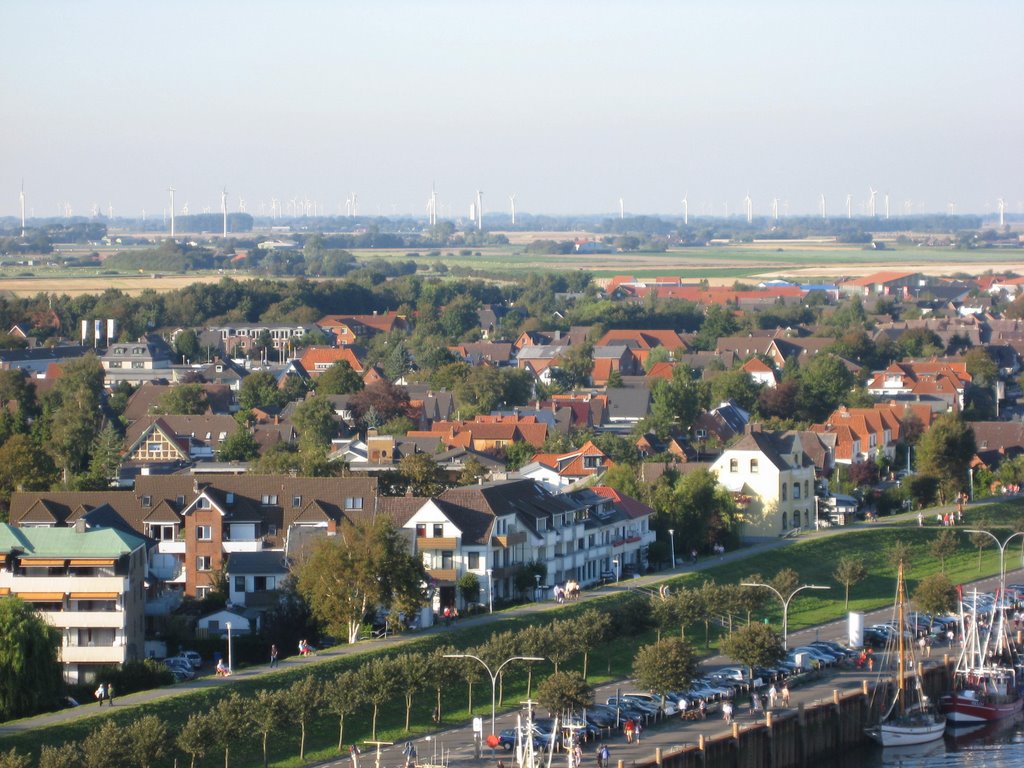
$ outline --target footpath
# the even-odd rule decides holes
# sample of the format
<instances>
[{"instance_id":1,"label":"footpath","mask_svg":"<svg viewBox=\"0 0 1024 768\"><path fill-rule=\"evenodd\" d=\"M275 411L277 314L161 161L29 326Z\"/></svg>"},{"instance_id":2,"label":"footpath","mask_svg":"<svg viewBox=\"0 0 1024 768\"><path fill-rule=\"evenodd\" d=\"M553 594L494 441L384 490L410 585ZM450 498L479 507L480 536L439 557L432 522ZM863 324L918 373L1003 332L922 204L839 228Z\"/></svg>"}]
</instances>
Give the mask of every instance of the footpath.
<instances>
[{"instance_id":1,"label":"footpath","mask_svg":"<svg viewBox=\"0 0 1024 768\"><path fill-rule=\"evenodd\" d=\"M421 631L322 650L315 656L294 656L281 661L276 668L270 668L269 663L242 668L226 678L209 675L175 685L116 697L117 710L165 700L208 688L230 686L240 681L265 678L298 668L323 664L347 655L382 648L397 647L430 635L457 632L458 628L491 624L509 617L558 612L563 606L549 600L525 604L493 614L482 614L459 620L455 630L439 624ZM584 603L621 591L654 590L663 582L686 573L699 572L710 567L754 558L759 554L813 538L836 536L874 526L916 522L917 512L906 512L880 521L809 531L796 538L765 539L721 555L701 558L697 563L677 563L677 567L587 590L581 593L580 601ZM0 724L0 737L26 731L100 716L106 710L93 701L76 707ZM846 619L817 627L790 633L790 647L818 638L846 640ZM437 734L437 740L451 745L453 761L460 756L459 743L472 754L472 739L469 730L457 729ZM831 697L832 688L827 684L810 688L801 693L793 692L794 705L809 694L809 701ZM602 702L619 687L628 687L625 680L598 688L594 700ZM708 673L731 662L721 656L704 659L703 666ZM887 620L890 608L865 615L865 625ZM653 731L643 739L644 755L650 754L658 738ZM498 730L515 725L514 715L505 714L498 717ZM993 578L978 582L979 589L991 588ZM930 515L951 510L952 506L929 509ZM679 723L683 733L699 723ZM417 746L422 763L434 748L425 752ZM859 687L861 675L849 685ZM967 515L980 505L970 504ZM623 745L627 749L637 749L638 745ZM399 765L402 760L392 759L390 764ZM323 765L341 765L338 761Z\"/></svg>"}]
</instances>

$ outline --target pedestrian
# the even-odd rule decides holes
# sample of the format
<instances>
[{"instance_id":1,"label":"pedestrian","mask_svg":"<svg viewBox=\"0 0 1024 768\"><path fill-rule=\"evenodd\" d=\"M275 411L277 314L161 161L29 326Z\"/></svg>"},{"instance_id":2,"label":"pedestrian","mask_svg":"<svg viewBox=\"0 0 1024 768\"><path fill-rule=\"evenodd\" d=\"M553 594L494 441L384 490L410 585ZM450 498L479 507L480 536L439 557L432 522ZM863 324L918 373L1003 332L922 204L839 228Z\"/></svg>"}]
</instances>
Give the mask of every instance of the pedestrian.
<instances>
[{"instance_id":1,"label":"pedestrian","mask_svg":"<svg viewBox=\"0 0 1024 768\"><path fill-rule=\"evenodd\" d=\"M450 606L445 606L443 611L443 615L444 621L445 626L451 626L451 610Z\"/></svg>"},{"instance_id":2,"label":"pedestrian","mask_svg":"<svg viewBox=\"0 0 1024 768\"><path fill-rule=\"evenodd\" d=\"M270 667L272 668L276 667L278 659L278 650L276 644L272 644L270 651Z\"/></svg>"},{"instance_id":3,"label":"pedestrian","mask_svg":"<svg viewBox=\"0 0 1024 768\"><path fill-rule=\"evenodd\" d=\"M411 768L416 765L417 752L412 741L408 741L403 752L406 768Z\"/></svg>"},{"instance_id":4,"label":"pedestrian","mask_svg":"<svg viewBox=\"0 0 1024 768\"><path fill-rule=\"evenodd\" d=\"M601 751L601 757L602 763L605 768L610 768L610 753L607 745L603 745Z\"/></svg>"},{"instance_id":5,"label":"pedestrian","mask_svg":"<svg viewBox=\"0 0 1024 768\"><path fill-rule=\"evenodd\" d=\"M636 744L640 744L641 735L643 728L642 721L639 720L634 723L634 738Z\"/></svg>"},{"instance_id":6,"label":"pedestrian","mask_svg":"<svg viewBox=\"0 0 1024 768\"><path fill-rule=\"evenodd\" d=\"M631 719L627 719L624 724L624 733L628 744L632 744L635 730L635 722Z\"/></svg>"},{"instance_id":7,"label":"pedestrian","mask_svg":"<svg viewBox=\"0 0 1024 768\"><path fill-rule=\"evenodd\" d=\"M696 548L695 548L691 550L691 562L696 565L698 558L698 553Z\"/></svg>"},{"instance_id":8,"label":"pedestrian","mask_svg":"<svg viewBox=\"0 0 1024 768\"><path fill-rule=\"evenodd\" d=\"M727 701L722 706L723 719L726 723L730 723L732 718L733 711L733 707L731 703Z\"/></svg>"},{"instance_id":9,"label":"pedestrian","mask_svg":"<svg viewBox=\"0 0 1024 768\"><path fill-rule=\"evenodd\" d=\"M103 702L106 697L106 686L101 682L94 694L98 701L101 708L103 703Z\"/></svg>"},{"instance_id":10,"label":"pedestrian","mask_svg":"<svg viewBox=\"0 0 1024 768\"><path fill-rule=\"evenodd\" d=\"M599 746L596 751L596 756L597 768L604 768L603 755L604 746Z\"/></svg>"},{"instance_id":11,"label":"pedestrian","mask_svg":"<svg viewBox=\"0 0 1024 768\"><path fill-rule=\"evenodd\" d=\"M759 718L762 713L763 708L760 696L756 691L752 693L751 700L751 713L753 718L755 719Z\"/></svg>"},{"instance_id":12,"label":"pedestrian","mask_svg":"<svg viewBox=\"0 0 1024 768\"><path fill-rule=\"evenodd\" d=\"M781 691L781 695L782 705L787 708L789 707L790 703L790 691L787 683L784 683Z\"/></svg>"},{"instance_id":13,"label":"pedestrian","mask_svg":"<svg viewBox=\"0 0 1024 768\"><path fill-rule=\"evenodd\" d=\"M440 715L439 710L437 706L435 706L432 713L432 722L436 723L440 722Z\"/></svg>"},{"instance_id":14,"label":"pedestrian","mask_svg":"<svg viewBox=\"0 0 1024 768\"><path fill-rule=\"evenodd\" d=\"M114 706L114 688L112 684L108 683L106 687L106 695L110 706Z\"/></svg>"},{"instance_id":15,"label":"pedestrian","mask_svg":"<svg viewBox=\"0 0 1024 768\"><path fill-rule=\"evenodd\" d=\"M707 705L705 700L701 699L698 706L698 711L700 719L702 720L706 719L707 713Z\"/></svg>"},{"instance_id":16,"label":"pedestrian","mask_svg":"<svg viewBox=\"0 0 1024 768\"><path fill-rule=\"evenodd\" d=\"M359 768L359 759L360 751L357 745L354 742L350 747L349 753L353 768Z\"/></svg>"},{"instance_id":17,"label":"pedestrian","mask_svg":"<svg viewBox=\"0 0 1024 768\"><path fill-rule=\"evenodd\" d=\"M768 694L769 702L769 706L772 710L777 706L778 691L776 687L773 683L769 689Z\"/></svg>"},{"instance_id":18,"label":"pedestrian","mask_svg":"<svg viewBox=\"0 0 1024 768\"><path fill-rule=\"evenodd\" d=\"M688 701L684 696L679 699L678 705L681 719L686 720L687 718Z\"/></svg>"},{"instance_id":19,"label":"pedestrian","mask_svg":"<svg viewBox=\"0 0 1024 768\"><path fill-rule=\"evenodd\" d=\"M923 512L919 510L917 517L918 521L918 525L919 527L923 527Z\"/></svg>"}]
</instances>

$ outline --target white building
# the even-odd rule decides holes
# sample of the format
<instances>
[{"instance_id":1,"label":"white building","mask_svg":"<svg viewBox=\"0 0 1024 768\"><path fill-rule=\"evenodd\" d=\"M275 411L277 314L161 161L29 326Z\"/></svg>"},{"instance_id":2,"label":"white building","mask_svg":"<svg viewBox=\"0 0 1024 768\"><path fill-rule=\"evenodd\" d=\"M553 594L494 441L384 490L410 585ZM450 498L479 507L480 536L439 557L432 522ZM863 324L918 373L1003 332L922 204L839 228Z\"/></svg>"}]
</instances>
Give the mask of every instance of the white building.
<instances>
[{"instance_id":1,"label":"white building","mask_svg":"<svg viewBox=\"0 0 1024 768\"><path fill-rule=\"evenodd\" d=\"M0 552L4 557L0 578L0 596L16 596L32 604L48 622L62 632L61 659L68 682L93 682L95 667L144 659L144 615L147 556L146 540L140 536L111 528L87 529L83 520L73 527L53 528L17 528L0 523Z\"/></svg>"},{"instance_id":2,"label":"white building","mask_svg":"<svg viewBox=\"0 0 1024 768\"><path fill-rule=\"evenodd\" d=\"M816 516L814 492L814 464L803 449L798 433L762 432L759 425L750 425L747 432L712 464L711 470L717 474L719 483L732 493L743 511L743 526L741 535L745 538L783 535L794 528L813 527Z\"/></svg>"}]
</instances>

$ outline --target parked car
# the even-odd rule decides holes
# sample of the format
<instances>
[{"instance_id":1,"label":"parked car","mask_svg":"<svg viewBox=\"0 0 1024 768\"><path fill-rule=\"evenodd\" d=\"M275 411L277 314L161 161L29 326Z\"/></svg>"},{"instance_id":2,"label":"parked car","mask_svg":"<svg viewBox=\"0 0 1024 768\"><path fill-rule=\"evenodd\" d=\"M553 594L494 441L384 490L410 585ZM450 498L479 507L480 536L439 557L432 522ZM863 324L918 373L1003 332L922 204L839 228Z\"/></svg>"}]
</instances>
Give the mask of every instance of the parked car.
<instances>
[{"instance_id":1,"label":"parked car","mask_svg":"<svg viewBox=\"0 0 1024 768\"><path fill-rule=\"evenodd\" d=\"M498 737L498 746L509 752L513 750L517 743L517 732L515 728L510 728L501 731ZM533 746L535 750L540 750L546 747L545 741L539 736L535 734L533 740Z\"/></svg>"},{"instance_id":2,"label":"parked car","mask_svg":"<svg viewBox=\"0 0 1024 768\"><path fill-rule=\"evenodd\" d=\"M729 680L746 681L748 678L745 669L738 667L727 667L718 670L712 674L712 678L731 679Z\"/></svg>"},{"instance_id":3,"label":"parked car","mask_svg":"<svg viewBox=\"0 0 1024 768\"><path fill-rule=\"evenodd\" d=\"M626 699L632 699L652 704L660 711L664 711L664 714L671 716L677 714L678 708L675 703L669 699L663 700L661 696L657 694L645 693L627 693L622 696Z\"/></svg>"},{"instance_id":4,"label":"parked car","mask_svg":"<svg viewBox=\"0 0 1024 768\"><path fill-rule=\"evenodd\" d=\"M195 678L195 672L190 662L185 659L178 657L164 659L164 664L169 668L176 678L190 680Z\"/></svg>"},{"instance_id":5,"label":"parked car","mask_svg":"<svg viewBox=\"0 0 1024 768\"><path fill-rule=\"evenodd\" d=\"M823 664L828 665L834 664L839 660L838 656L827 651L819 647L811 646L802 646L793 649L794 653L806 653L813 659L818 661Z\"/></svg>"},{"instance_id":6,"label":"parked car","mask_svg":"<svg viewBox=\"0 0 1024 768\"><path fill-rule=\"evenodd\" d=\"M876 648L884 648L888 642L888 634L871 628L866 628L863 633L863 643L865 647Z\"/></svg>"},{"instance_id":7,"label":"parked car","mask_svg":"<svg viewBox=\"0 0 1024 768\"><path fill-rule=\"evenodd\" d=\"M613 696L607 700L608 704L614 706L618 703L620 707L627 708L638 711L647 716L654 717L658 715L659 710L659 706L651 702L625 696L618 700Z\"/></svg>"},{"instance_id":8,"label":"parked car","mask_svg":"<svg viewBox=\"0 0 1024 768\"><path fill-rule=\"evenodd\" d=\"M177 657L171 657L185 660L193 669L198 669L202 666L203 660L201 656L198 652L190 650L180 651Z\"/></svg>"}]
</instances>

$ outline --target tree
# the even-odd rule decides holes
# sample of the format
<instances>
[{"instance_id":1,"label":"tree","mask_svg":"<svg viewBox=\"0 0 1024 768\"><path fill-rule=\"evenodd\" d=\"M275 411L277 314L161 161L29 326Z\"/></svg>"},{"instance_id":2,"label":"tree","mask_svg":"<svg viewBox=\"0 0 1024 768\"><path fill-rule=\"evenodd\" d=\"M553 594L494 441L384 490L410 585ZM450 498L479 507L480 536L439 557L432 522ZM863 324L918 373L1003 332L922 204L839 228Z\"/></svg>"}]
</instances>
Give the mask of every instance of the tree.
<instances>
[{"instance_id":1,"label":"tree","mask_svg":"<svg viewBox=\"0 0 1024 768\"><path fill-rule=\"evenodd\" d=\"M325 706L339 718L339 730L338 751L342 752L344 741L344 733L345 717L357 711L364 701L359 685L358 674L355 670L347 670L336 675L330 685L325 686Z\"/></svg>"},{"instance_id":2,"label":"tree","mask_svg":"<svg viewBox=\"0 0 1024 768\"><path fill-rule=\"evenodd\" d=\"M191 768L195 768L196 760L205 756L216 738L216 731L211 717L206 713L193 713L183 725L176 738L176 743L179 748L191 757Z\"/></svg>"},{"instance_id":3,"label":"tree","mask_svg":"<svg viewBox=\"0 0 1024 768\"><path fill-rule=\"evenodd\" d=\"M88 355L65 364L63 375L57 379L49 399L50 406L48 422L49 432L45 445L62 472L64 484L68 484L72 476L83 471L88 463L89 453L100 427L100 405L104 372L94 355Z\"/></svg>"},{"instance_id":4,"label":"tree","mask_svg":"<svg viewBox=\"0 0 1024 768\"><path fill-rule=\"evenodd\" d=\"M731 310L723 305L717 304L712 304L707 309L702 325L695 338L695 345L698 350L714 350L719 339L731 335L737 331L739 326Z\"/></svg>"},{"instance_id":5,"label":"tree","mask_svg":"<svg viewBox=\"0 0 1024 768\"><path fill-rule=\"evenodd\" d=\"M867 569L862 560L852 556L842 556L839 561L833 574L836 581L844 586L845 592L845 599L844 608L848 608L849 604L849 589L867 577Z\"/></svg>"},{"instance_id":6,"label":"tree","mask_svg":"<svg viewBox=\"0 0 1024 768\"><path fill-rule=\"evenodd\" d=\"M32 764L31 755L23 754L13 748L6 752L0 752L0 768L30 768Z\"/></svg>"},{"instance_id":7,"label":"tree","mask_svg":"<svg viewBox=\"0 0 1024 768\"><path fill-rule=\"evenodd\" d=\"M401 415L407 415L409 408L409 399L407 390L394 384L387 380L377 380L349 397L349 404L356 420L370 426L367 416L371 409L375 416L376 424L380 424Z\"/></svg>"},{"instance_id":8,"label":"tree","mask_svg":"<svg viewBox=\"0 0 1024 768\"><path fill-rule=\"evenodd\" d=\"M457 482L459 486L471 485L475 485L482 479L488 477L489 471L477 457L471 455L465 462L463 468L458 477Z\"/></svg>"},{"instance_id":9,"label":"tree","mask_svg":"<svg viewBox=\"0 0 1024 768\"><path fill-rule=\"evenodd\" d=\"M702 404L701 392L688 366L678 365L673 368L671 380L657 379L652 386L650 413L641 423L641 429L652 431L660 438L665 439L674 427L689 431Z\"/></svg>"},{"instance_id":10,"label":"tree","mask_svg":"<svg viewBox=\"0 0 1024 768\"><path fill-rule=\"evenodd\" d=\"M301 451L314 450L326 450L330 448L331 440L338 434L338 427L333 406L327 398L322 396L314 396L301 403L295 410L293 421L300 434L299 442Z\"/></svg>"},{"instance_id":11,"label":"tree","mask_svg":"<svg viewBox=\"0 0 1024 768\"><path fill-rule=\"evenodd\" d=\"M593 704L594 692L581 674L574 671L567 672L556 672L550 675L538 685L537 694L537 701L550 712L557 713L572 711L580 711Z\"/></svg>"},{"instance_id":12,"label":"tree","mask_svg":"<svg viewBox=\"0 0 1024 768\"><path fill-rule=\"evenodd\" d=\"M158 400L156 412L162 414L200 415L206 412L209 406L206 391L201 383L188 383L186 384L177 384L169 388Z\"/></svg>"},{"instance_id":13,"label":"tree","mask_svg":"<svg viewBox=\"0 0 1024 768\"><path fill-rule=\"evenodd\" d=\"M666 694L671 691L686 690L698 673L699 666L694 649L682 638L665 638L653 644L640 647L633 660L633 674L637 681L644 689L660 694L664 703Z\"/></svg>"},{"instance_id":14,"label":"tree","mask_svg":"<svg viewBox=\"0 0 1024 768\"><path fill-rule=\"evenodd\" d=\"M721 602L721 593L717 584L711 580L705 580L697 591L697 603L700 620L705 624L705 647L710 647L710 625L711 621L717 613Z\"/></svg>"},{"instance_id":15,"label":"tree","mask_svg":"<svg viewBox=\"0 0 1024 768\"><path fill-rule=\"evenodd\" d=\"M268 743L270 735L280 730L286 722L289 714L285 709L283 696L281 691L272 691L265 689L259 689L253 697L246 699L248 721L253 732L262 737L263 768L268 768Z\"/></svg>"},{"instance_id":16,"label":"tree","mask_svg":"<svg viewBox=\"0 0 1024 768\"><path fill-rule=\"evenodd\" d=\"M891 567L896 570L902 561L904 570L908 572L911 570L912 556L911 547L901 539L896 539L886 550L886 560Z\"/></svg>"},{"instance_id":17,"label":"tree","mask_svg":"<svg viewBox=\"0 0 1024 768\"><path fill-rule=\"evenodd\" d=\"M388 701L398 693L400 685L400 681L395 663L391 658L377 657L372 659L360 667L358 674L359 685L364 699L372 705L371 739L377 740L377 718L380 706Z\"/></svg>"},{"instance_id":18,"label":"tree","mask_svg":"<svg viewBox=\"0 0 1024 768\"><path fill-rule=\"evenodd\" d=\"M963 358L968 372L978 386L990 386L997 380L999 372L998 367L984 347L972 347Z\"/></svg>"},{"instance_id":19,"label":"tree","mask_svg":"<svg viewBox=\"0 0 1024 768\"><path fill-rule=\"evenodd\" d=\"M582 671L583 679L587 680L589 654L596 648L601 646L607 641L611 628L611 620L608 614L594 609L588 609L574 619L574 627L572 631L577 645L583 652L583 666ZM532 652L527 655L541 655Z\"/></svg>"},{"instance_id":20,"label":"tree","mask_svg":"<svg viewBox=\"0 0 1024 768\"><path fill-rule=\"evenodd\" d=\"M940 499L942 503L964 489L967 479L968 466L976 451L976 444L973 430L958 414L947 413L939 416L919 440L917 454L917 465L920 472L940 478Z\"/></svg>"},{"instance_id":21,"label":"tree","mask_svg":"<svg viewBox=\"0 0 1024 768\"><path fill-rule=\"evenodd\" d=\"M481 590L481 585L479 577L475 573L469 572L465 572L459 579L457 583L457 588L465 604L475 603L479 601Z\"/></svg>"},{"instance_id":22,"label":"tree","mask_svg":"<svg viewBox=\"0 0 1024 768\"><path fill-rule=\"evenodd\" d=\"M101 490L109 487L110 481L116 479L119 465L120 465L123 440L111 423L107 422L97 434L92 447L92 453L88 473L94 486Z\"/></svg>"},{"instance_id":23,"label":"tree","mask_svg":"<svg viewBox=\"0 0 1024 768\"><path fill-rule=\"evenodd\" d=\"M283 705L290 721L299 725L300 731L300 760L304 760L307 724L319 711L325 701L324 687L318 679L310 674L296 680L293 684L283 691Z\"/></svg>"},{"instance_id":24,"label":"tree","mask_svg":"<svg viewBox=\"0 0 1024 768\"><path fill-rule=\"evenodd\" d=\"M218 462L244 462L253 460L259 456L260 446L252 432L247 427L239 426L230 433L219 445L217 453Z\"/></svg>"},{"instance_id":25,"label":"tree","mask_svg":"<svg viewBox=\"0 0 1024 768\"><path fill-rule=\"evenodd\" d=\"M239 741L247 735L249 727L246 701L237 692L233 692L226 697L217 702L216 706L209 712L216 743L224 749L224 768L229 768L230 752L232 745Z\"/></svg>"},{"instance_id":26,"label":"tree","mask_svg":"<svg viewBox=\"0 0 1024 768\"><path fill-rule=\"evenodd\" d=\"M347 360L342 360L334 363L331 367L319 374L315 380L315 389L318 395L338 395L351 394L364 389L364 383L361 377L351 366Z\"/></svg>"},{"instance_id":27,"label":"tree","mask_svg":"<svg viewBox=\"0 0 1024 768\"><path fill-rule=\"evenodd\" d=\"M758 666L770 666L784 657L786 652L780 635L768 625L760 623L750 623L723 638L721 642L721 650L723 654L740 662L749 668L752 677L752 668Z\"/></svg>"},{"instance_id":28,"label":"tree","mask_svg":"<svg viewBox=\"0 0 1024 768\"><path fill-rule=\"evenodd\" d=\"M594 365L593 353L594 349L593 343L588 340L580 344L572 345L559 359L557 369L561 383L569 390L589 384Z\"/></svg>"},{"instance_id":29,"label":"tree","mask_svg":"<svg viewBox=\"0 0 1024 768\"><path fill-rule=\"evenodd\" d=\"M38 768L79 768L82 764L82 756L80 747L77 742L67 742L60 745L44 745L41 749Z\"/></svg>"},{"instance_id":30,"label":"tree","mask_svg":"<svg viewBox=\"0 0 1024 768\"><path fill-rule=\"evenodd\" d=\"M121 728L112 720L106 720L103 724L89 733L81 743L81 748L84 768L128 768L129 764L130 744L127 731Z\"/></svg>"},{"instance_id":31,"label":"tree","mask_svg":"<svg viewBox=\"0 0 1024 768\"><path fill-rule=\"evenodd\" d=\"M783 596L783 599L787 598L800 584L800 578L798 573L792 568L785 568L778 571L769 583Z\"/></svg>"},{"instance_id":32,"label":"tree","mask_svg":"<svg viewBox=\"0 0 1024 768\"><path fill-rule=\"evenodd\" d=\"M129 753L131 757L131 765L141 768L150 768L156 763L166 758L169 753L169 730L167 724L156 715L144 715L131 723L126 730Z\"/></svg>"},{"instance_id":33,"label":"tree","mask_svg":"<svg viewBox=\"0 0 1024 768\"><path fill-rule=\"evenodd\" d=\"M730 371L720 373L711 380L711 390L712 402L719 403L731 400L749 412L753 412L758 402L763 385L759 384L751 375L741 368L737 368Z\"/></svg>"},{"instance_id":34,"label":"tree","mask_svg":"<svg viewBox=\"0 0 1024 768\"><path fill-rule=\"evenodd\" d=\"M947 558L955 555L959 548L958 536L956 532L949 528L943 528L939 534L932 541L929 548L932 557L939 559L940 563L941 572L945 574L945 562Z\"/></svg>"},{"instance_id":35,"label":"tree","mask_svg":"<svg viewBox=\"0 0 1024 768\"><path fill-rule=\"evenodd\" d=\"M175 336L173 344L175 351L180 358L177 362L183 362L187 360L196 360L201 352L197 334L191 329L184 329Z\"/></svg>"},{"instance_id":36,"label":"tree","mask_svg":"<svg viewBox=\"0 0 1024 768\"><path fill-rule=\"evenodd\" d=\"M939 615L948 613L954 609L957 603L957 590L944 573L934 573L921 580L913 594L913 601L919 611L933 615Z\"/></svg>"},{"instance_id":37,"label":"tree","mask_svg":"<svg viewBox=\"0 0 1024 768\"><path fill-rule=\"evenodd\" d=\"M402 457L398 466L399 473L404 476L413 494L417 496L430 497L440 494L444 490L446 477L444 471L431 455L426 453L411 453Z\"/></svg>"},{"instance_id":38,"label":"tree","mask_svg":"<svg viewBox=\"0 0 1024 768\"><path fill-rule=\"evenodd\" d=\"M238 401L241 409L246 410L257 408L277 407L285 405L282 394L277 386L277 382L273 375L266 371L255 371L250 373L242 380L238 394Z\"/></svg>"},{"instance_id":39,"label":"tree","mask_svg":"<svg viewBox=\"0 0 1024 768\"><path fill-rule=\"evenodd\" d=\"M426 682L423 673L424 667L427 661L423 655L416 653L403 653L393 658L393 671L397 678L397 686L402 692L405 702L405 730L408 734L410 727L411 711L413 704L414 696L425 688Z\"/></svg>"},{"instance_id":40,"label":"tree","mask_svg":"<svg viewBox=\"0 0 1024 768\"><path fill-rule=\"evenodd\" d=\"M32 714L57 701L62 685L62 669L58 656L61 643L60 633L54 629L29 605L17 597L0 598L0 721Z\"/></svg>"},{"instance_id":41,"label":"tree","mask_svg":"<svg viewBox=\"0 0 1024 768\"><path fill-rule=\"evenodd\" d=\"M358 640L363 617L371 606L388 607L403 596L421 596L426 575L421 561L407 551L403 540L390 522L382 517L372 522L342 526L338 535L318 542L309 556L299 568L298 588L314 614L332 633L345 635L351 644Z\"/></svg>"},{"instance_id":42,"label":"tree","mask_svg":"<svg viewBox=\"0 0 1024 768\"><path fill-rule=\"evenodd\" d=\"M978 553L978 571L981 572L982 562L982 550L992 542L991 537L984 533L977 532L970 535L970 540L973 546L977 547ZM978 525L983 529L987 526L987 522L983 521Z\"/></svg>"},{"instance_id":43,"label":"tree","mask_svg":"<svg viewBox=\"0 0 1024 768\"><path fill-rule=\"evenodd\" d=\"M855 383L854 376L841 359L834 355L824 353L815 356L800 369L799 380L800 386L796 404L799 417L803 420L811 422L821 422L827 418L849 394Z\"/></svg>"}]
</instances>

